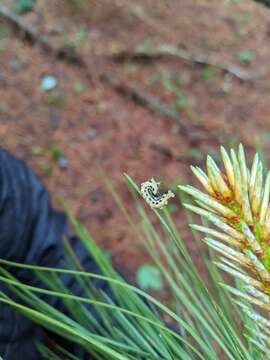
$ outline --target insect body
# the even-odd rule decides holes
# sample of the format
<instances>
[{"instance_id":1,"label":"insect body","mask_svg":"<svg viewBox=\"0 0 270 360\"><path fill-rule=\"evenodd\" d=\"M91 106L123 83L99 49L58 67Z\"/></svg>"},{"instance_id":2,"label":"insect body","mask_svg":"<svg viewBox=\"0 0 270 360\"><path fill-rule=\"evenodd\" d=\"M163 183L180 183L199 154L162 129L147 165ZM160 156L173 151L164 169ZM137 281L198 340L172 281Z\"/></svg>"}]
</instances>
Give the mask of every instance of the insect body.
<instances>
[{"instance_id":1,"label":"insect body","mask_svg":"<svg viewBox=\"0 0 270 360\"><path fill-rule=\"evenodd\" d=\"M157 208L161 209L166 205L167 205L169 199L175 196L175 194L170 190L162 194L159 193L160 182L156 182L153 177L151 179L141 184L141 193L146 202L153 208Z\"/></svg>"}]
</instances>

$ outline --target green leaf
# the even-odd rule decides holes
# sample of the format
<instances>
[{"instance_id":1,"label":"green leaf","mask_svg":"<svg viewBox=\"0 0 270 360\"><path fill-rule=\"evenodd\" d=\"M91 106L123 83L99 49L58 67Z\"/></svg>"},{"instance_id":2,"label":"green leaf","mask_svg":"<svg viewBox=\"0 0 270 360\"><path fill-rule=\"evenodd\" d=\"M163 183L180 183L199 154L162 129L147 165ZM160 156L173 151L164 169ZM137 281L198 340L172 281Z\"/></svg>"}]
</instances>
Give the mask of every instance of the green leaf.
<instances>
[{"instance_id":1,"label":"green leaf","mask_svg":"<svg viewBox=\"0 0 270 360\"><path fill-rule=\"evenodd\" d=\"M51 155L54 160L58 160L62 157L62 153L60 149L56 146L52 146L54 147L51 147Z\"/></svg>"},{"instance_id":2,"label":"green leaf","mask_svg":"<svg viewBox=\"0 0 270 360\"><path fill-rule=\"evenodd\" d=\"M79 94L80 94L85 90L85 86L80 82L76 82L75 84L74 82L73 89L74 93Z\"/></svg>"},{"instance_id":3,"label":"green leaf","mask_svg":"<svg viewBox=\"0 0 270 360\"><path fill-rule=\"evenodd\" d=\"M209 79L213 76L214 72L214 71L213 67L209 66L205 66L201 71L201 75L204 80L208 80Z\"/></svg>"},{"instance_id":4,"label":"green leaf","mask_svg":"<svg viewBox=\"0 0 270 360\"><path fill-rule=\"evenodd\" d=\"M49 90L47 97L45 99L45 103L50 106L60 106L62 103L62 99L63 101L61 94L58 89L54 89L50 91Z\"/></svg>"},{"instance_id":5,"label":"green leaf","mask_svg":"<svg viewBox=\"0 0 270 360\"><path fill-rule=\"evenodd\" d=\"M75 41L76 43L80 43L84 41L86 39L87 35L87 28L83 26L76 32L75 37Z\"/></svg>"},{"instance_id":6,"label":"green leaf","mask_svg":"<svg viewBox=\"0 0 270 360\"><path fill-rule=\"evenodd\" d=\"M176 94L175 103L178 109L179 108L186 108L188 107L190 102L189 101L188 97L180 92L177 92Z\"/></svg>"},{"instance_id":7,"label":"green leaf","mask_svg":"<svg viewBox=\"0 0 270 360\"><path fill-rule=\"evenodd\" d=\"M36 1L34 0L18 0L16 1L15 10L18 14L22 14L26 13L30 11L32 11Z\"/></svg>"},{"instance_id":8,"label":"green leaf","mask_svg":"<svg viewBox=\"0 0 270 360\"><path fill-rule=\"evenodd\" d=\"M246 64L250 64L253 58L253 56L251 52L247 50L245 51L240 52L239 56L239 60L243 63Z\"/></svg>"},{"instance_id":9,"label":"green leaf","mask_svg":"<svg viewBox=\"0 0 270 360\"><path fill-rule=\"evenodd\" d=\"M152 265L146 263L141 266L138 269L136 274L136 278L139 285L143 290L152 289L158 291L162 290L163 286L162 280L161 278L161 274L160 270L156 267Z\"/></svg>"}]
</instances>

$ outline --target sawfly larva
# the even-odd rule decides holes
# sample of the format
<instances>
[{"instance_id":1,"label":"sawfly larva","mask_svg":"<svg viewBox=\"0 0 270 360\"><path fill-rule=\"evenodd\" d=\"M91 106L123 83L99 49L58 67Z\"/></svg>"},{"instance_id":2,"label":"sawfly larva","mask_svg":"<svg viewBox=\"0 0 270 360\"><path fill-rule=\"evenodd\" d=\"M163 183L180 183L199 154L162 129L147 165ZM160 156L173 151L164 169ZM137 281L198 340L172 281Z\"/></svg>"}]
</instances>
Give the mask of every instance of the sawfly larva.
<instances>
[{"instance_id":1,"label":"sawfly larva","mask_svg":"<svg viewBox=\"0 0 270 360\"><path fill-rule=\"evenodd\" d=\"M175 196L175 194L170 190L162 194L159 193L160 182L156 182L154 178L151 178L151 179L141 184L141 193L146 202L153 208L156 208L161 209L166 205L167 205L169 199Z\"/></svg>"}]
</instances>

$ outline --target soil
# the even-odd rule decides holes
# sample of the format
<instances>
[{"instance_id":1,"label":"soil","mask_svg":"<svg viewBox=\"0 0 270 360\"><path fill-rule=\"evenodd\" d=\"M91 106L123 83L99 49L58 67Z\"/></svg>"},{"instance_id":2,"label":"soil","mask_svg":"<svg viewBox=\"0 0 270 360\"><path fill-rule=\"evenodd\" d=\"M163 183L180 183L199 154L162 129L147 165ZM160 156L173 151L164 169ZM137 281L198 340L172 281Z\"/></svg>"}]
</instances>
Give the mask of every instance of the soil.
<instances>
[{"instance_id":1,"label":"soil","mask_svg":"<svg viewBox=\"0 0 270 360\"><path fill-rule=\"evenodd\" d=\"M28 41L3 20L0 24L0 144L28 163L41 178L50 192L55 204L59 206L59 198L64 198L80 221L85 224L98 243L110 252L115 263L123 272L132 278L137 267L148 259L142 244L132 236L125 220L104 183L104 178L97 169L100 165L131 214L135 216L134 202L127 189L122 172L128 173L139 184L153 176L160 180L166 188L182 182L194 182L188 165L193 164L204 165L205 154L209 153L217 157L219 145L233 146L240 142L245 144L249 159L256 147L264 150L265 160L269 161L270 137L270 46L270 10L254 1L185 0L179 1L159 0L115 1L91 1L37 0L34 10L22 16L27 23L36 28L56 46L75 46L77 52L87 66L79 66L56 57L43 50L37 43ZM223 71L173 57L163 57L152 59L134 59L127 57L120 61L116 56L124 49L131 53L139 47L147 51L164 44L180 47L191 53L205 54L213 61L238 66L248 74L253 80L242 81ZM155 96L161 106L151 110L128 94L128 87L135 87L140 93ZM174 200L179 209L174 215L191 253L195 251L187 229L185 214ZM41 80L44 75L53 75L57 80L57 87L48 93L41 88ZM118 80L125 87L122 93L103 78ZM165 116L161 109L166 106L173 111L174 116ZM12 7L14 2L7 0L0 2Z\"/></svg>"}]
</instances>

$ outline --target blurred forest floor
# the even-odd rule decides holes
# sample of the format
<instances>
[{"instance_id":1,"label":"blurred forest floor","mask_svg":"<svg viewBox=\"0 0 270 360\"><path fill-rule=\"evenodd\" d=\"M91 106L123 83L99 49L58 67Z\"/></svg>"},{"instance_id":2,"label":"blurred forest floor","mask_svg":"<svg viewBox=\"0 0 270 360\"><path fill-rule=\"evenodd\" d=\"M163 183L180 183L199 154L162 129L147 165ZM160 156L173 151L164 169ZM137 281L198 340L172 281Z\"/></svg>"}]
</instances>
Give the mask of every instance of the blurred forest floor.
<instances>
[{"instance_id":1,"label":"blurred forest floor","mask_svg":"<svg viewBox=\"0 0 270 360\"><path fill-rule=\"evenodd\" d=\"M206 153L218 156L219 145L233 146L241 141L245 143L249 157L256 147L263 149L268 162L270 155L270 10L252 1L226 0L147 0L127 1L37 0L31 12L19 15L30 28L39 31L35 39L26 38L24 30L20 31L0 17L0 144L28 163L43 180L56 203L59 197L64 197L80 221L84 223L101 246L110 251L115 262L126 273L133 274L136 268L146 260L145 250L132 237L126 223L99 175L96 164L100 164L132 213L132 201L122 177L123 172L130 174L138 184L153 176L169 187L182 182L193 181L189 167L190 163L203 165ZM189 237L182 210L174 212L180 229L188 241ZM56 80L52 90L47 92L42 81L49 74ZM46 36L46 40L55 51L46 50L40 43L41 36ZM14 10L14 1L4 0L2 4ZM192 252L194 245L189 242L188 246Z\"/></svg>"}]
</instances>

